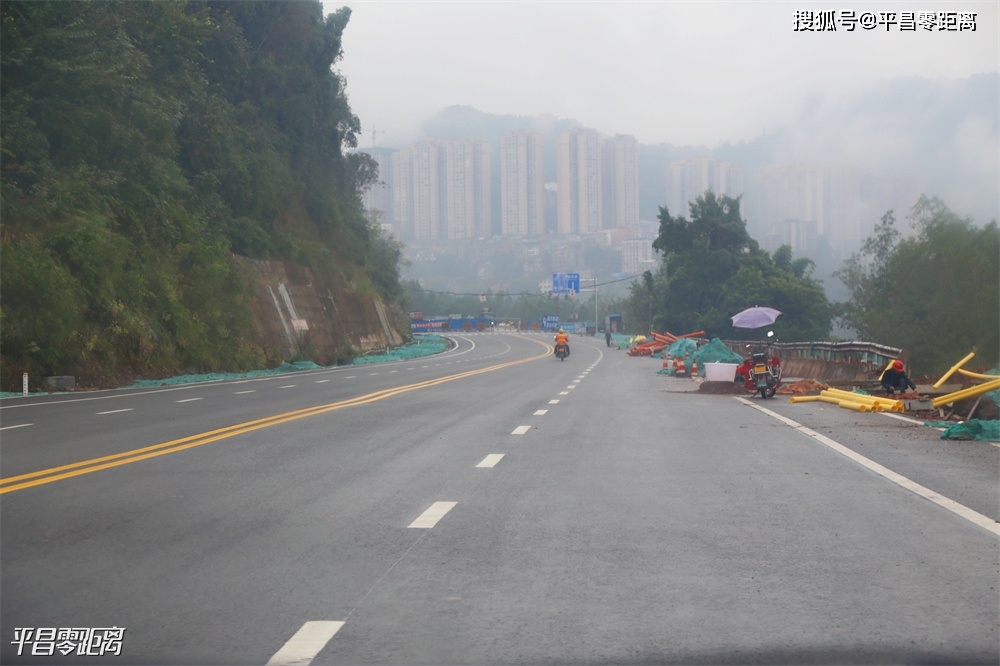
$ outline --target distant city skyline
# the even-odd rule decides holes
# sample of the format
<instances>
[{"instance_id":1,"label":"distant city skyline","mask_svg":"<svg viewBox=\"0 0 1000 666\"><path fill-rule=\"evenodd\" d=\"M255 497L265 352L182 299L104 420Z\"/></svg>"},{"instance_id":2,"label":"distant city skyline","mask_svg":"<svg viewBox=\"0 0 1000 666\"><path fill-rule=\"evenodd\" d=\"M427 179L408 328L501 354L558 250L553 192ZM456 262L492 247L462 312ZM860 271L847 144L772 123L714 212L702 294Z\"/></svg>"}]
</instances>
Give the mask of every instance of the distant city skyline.
<instances>
[{"instance_id":1,"label":"distant city skyline","mask_svg":"<svg viewBox=\"0 0 1000 666\"><path fill-rule=\"evenodd\" d=\"M930 195L942 197L956 212L984 223L1000 216L996 185L1000 177L997 82L1000 4L994 1L894 2L825 6L779 2L390 2L363 0L349 4L352 13L343 37L343 57L334 67L344 77L349 103L361 122L360 146L406 146L426 137L426 122L444 109L467 107L498 116L574 120L606 137L631 134L641 146L704 147L704 154L738 150L747 144L767 145L777 154L773 162L849 166L880 177L917 177ZM874 16L870 30L849 23L849 14ZM803 20L804 11L834 19L824 23ZM900 20L907 11L915 18L908 27ZM326 1L323 8L330 13L342 5Z\"/></svg>"},{"instance_id":2,"label":"distant city skyline","mask_svg":"<svg viewBox=\"0 0 1000 666\"><path fill-rule=\"evenodd\" d=\"M450 241L479 239L601 235L598 244L621 252L623 265L651 261L650 250L640 250L632 241L650 244L658 221L639 218L638 146L633 136L603 137L591 127L559 134L553 153L546 153L544 138L538 133L517 130L500 138L499 189L491 175L491 149L488 141L427 139L388 154L387 148L375 153L381 168L392 165L384 179L365 193L365 206L380 211L372 215L405 242ZM799 256L824 252L843 257L858 249L885 212L893 209L900 221L921 194L919 183L910 177L877 177L849 167L817 164L774 164L747 169L737 164L704 156L692 159L662 162L653 178L666 195L664 204L673 216L689 217L689 204L707 191L742 199L741 212L750 234L769 252L787 244ZM550 161L556 161L556 182L543 183L541 174ZM499 219L494 219L490 203L499 197Z\"/></svg>"}]
</instances>

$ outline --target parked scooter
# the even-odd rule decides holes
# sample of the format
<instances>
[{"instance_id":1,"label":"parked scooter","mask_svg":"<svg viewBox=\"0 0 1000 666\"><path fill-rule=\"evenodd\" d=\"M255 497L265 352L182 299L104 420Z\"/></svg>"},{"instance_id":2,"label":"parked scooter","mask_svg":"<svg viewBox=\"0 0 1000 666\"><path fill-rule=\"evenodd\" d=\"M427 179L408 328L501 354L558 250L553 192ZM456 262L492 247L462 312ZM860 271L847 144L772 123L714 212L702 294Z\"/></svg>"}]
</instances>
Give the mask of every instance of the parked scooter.
<instances>
[{"instance_id":1,"label":"parked scooter","mask_svg":"<svg viewBox=\"0 0 1000 666\"><path fill-rule=\"evenodd\" d=\"M781 385L781 372L780 359L776 356L769 356L767 351L752 352L748 363L743 364L747 369L745 387L755 394L759 393L762 398L766 399L774 396L777 390ZM773 332L769 331L768 338L773 337Z\"/></svg>"}]
</instances>

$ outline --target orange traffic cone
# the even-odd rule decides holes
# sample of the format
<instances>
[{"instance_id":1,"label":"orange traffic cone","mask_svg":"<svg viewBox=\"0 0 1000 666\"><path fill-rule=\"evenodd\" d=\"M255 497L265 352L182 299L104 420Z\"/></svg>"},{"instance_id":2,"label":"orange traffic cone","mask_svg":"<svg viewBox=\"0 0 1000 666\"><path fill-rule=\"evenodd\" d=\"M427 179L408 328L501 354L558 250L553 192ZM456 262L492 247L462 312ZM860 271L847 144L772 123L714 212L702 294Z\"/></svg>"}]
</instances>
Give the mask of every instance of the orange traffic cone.
<instances>
[{"instance_id":1,"label":"orange traffic cone","mask_svg":"<svg viewBox=\"0 0 1000 666\"><path fill-rule=\"evenodd\" d=\"M696 359L692 359L691 372L691 377L695 379L698 375L698 367Z\"/></svg>"},{"instance_id":2,"label":"orange traffic cone","mask_svg":"<svg viewBox=\"0 0 1000 666\"><path fill-rule=\"evenodd\" d=\"M664 370L668 368L668 362L666 350L661 351L661 358L663 359L662 368Z\"/></svg>"},{"instance_id":3,"label":"orange traffic cone","mask_svg":"<svg viewBox=\"0 0 1000 666\"><path fill-rule=\"evenodd\" d=\"M685 357L680 359L679 360L675 375L683 375L687 373L686 362L687 354L685 354Z\"/></svg>"}]
</instances>

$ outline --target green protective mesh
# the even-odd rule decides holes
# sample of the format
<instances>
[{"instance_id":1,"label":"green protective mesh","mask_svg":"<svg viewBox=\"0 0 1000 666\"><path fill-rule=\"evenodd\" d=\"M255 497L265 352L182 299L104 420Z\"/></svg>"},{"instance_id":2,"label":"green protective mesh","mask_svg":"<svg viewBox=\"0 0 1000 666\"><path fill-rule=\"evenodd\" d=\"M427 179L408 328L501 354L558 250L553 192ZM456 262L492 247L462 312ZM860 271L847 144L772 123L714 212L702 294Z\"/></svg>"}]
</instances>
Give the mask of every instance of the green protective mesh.
<instances>
[{"instance_id":1,"label":"green protective mesh","mask_svg":"<svg viewBox=\"0 0 1000 666\"><path fill-rule=\"evenodd\" d=\"M942 434L940 439L957 440L1000 441L1000 420L985 420L973 419L961 423L943 422L925 422L926 426L946 428Z\"/></svg>"},{"instance_id":2,"label":"green protective mesh","mask_svg":"<svg viewBox=\"0 0 1000 666\"><path fill-rule=\"evenodd\" d=\"M125 388L147 388L205 382L249 378L256 378L307 370L316 370L324 368L311 361L284 362L276 368L235 373L213 373L193 374L157 379L137 381ZM372 353L354 359L352 365L359 365L411 359L440 353L450 348L450 343L446 338L432 334L415 334L413 342L388 351ZM0 398L21 397L21 393L1 393Z\"/></svg>"},{"instance_id":3,"label":"green protective mesh","mask_svg":"<svg viewBox=\"0 0 1000 666\"><path fill-rule=\"evenodd\" d=\"M681 338L670 345L667 350L671 355L683 357L685 352L698 363L698 376L705 377L706 363L734 363L738 365L743 363L743 357L733 351L718 338L713 338L710 342L699 347L693 339ZM660 369L658 374L671 375L676 374L672 366Z\"/></svg>"}]
</instances>

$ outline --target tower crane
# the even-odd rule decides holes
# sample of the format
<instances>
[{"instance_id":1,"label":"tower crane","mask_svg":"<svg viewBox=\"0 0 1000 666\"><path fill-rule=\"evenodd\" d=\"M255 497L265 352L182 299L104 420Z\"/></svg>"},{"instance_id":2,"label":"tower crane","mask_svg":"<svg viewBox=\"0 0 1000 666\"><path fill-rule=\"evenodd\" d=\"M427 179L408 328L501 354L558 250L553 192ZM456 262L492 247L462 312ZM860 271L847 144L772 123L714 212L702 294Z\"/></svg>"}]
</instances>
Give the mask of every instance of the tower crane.
<instances>
[{"instance_id":1,"label":"tower crane","mask_svg":"<svg viewBox=\"0 0 1000 666\"><path fill-rule=\"evenodd\" d=\"M376 134L383 134L387 133L383 130L376 129L375 127L371 127L372 139L371 147L374 149L376 146Z\"/></svg>"}]
</instances>

